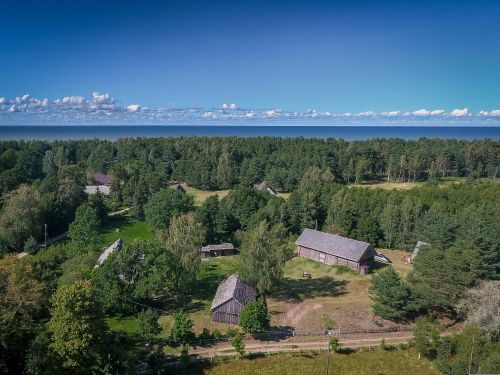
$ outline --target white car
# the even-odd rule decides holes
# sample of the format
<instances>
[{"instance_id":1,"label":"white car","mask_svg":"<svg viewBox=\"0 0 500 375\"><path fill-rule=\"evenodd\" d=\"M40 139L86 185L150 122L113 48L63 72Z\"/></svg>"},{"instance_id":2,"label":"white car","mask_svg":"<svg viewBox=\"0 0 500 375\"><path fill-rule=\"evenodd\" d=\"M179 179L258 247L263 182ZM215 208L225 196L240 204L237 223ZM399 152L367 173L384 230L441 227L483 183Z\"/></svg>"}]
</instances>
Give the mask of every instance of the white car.
<instances>
[{"instance_id":1,"label":"white car","mask_svg":"<svg viewBox=\"0 0 500 375\"><path fill-rule=\"evenodd\" d=\"M386 263L392 263L392 261L387 257L381 253L377 252L375 256L374 257L375 260L379 262Z\"/></svg>"}]
</instances>

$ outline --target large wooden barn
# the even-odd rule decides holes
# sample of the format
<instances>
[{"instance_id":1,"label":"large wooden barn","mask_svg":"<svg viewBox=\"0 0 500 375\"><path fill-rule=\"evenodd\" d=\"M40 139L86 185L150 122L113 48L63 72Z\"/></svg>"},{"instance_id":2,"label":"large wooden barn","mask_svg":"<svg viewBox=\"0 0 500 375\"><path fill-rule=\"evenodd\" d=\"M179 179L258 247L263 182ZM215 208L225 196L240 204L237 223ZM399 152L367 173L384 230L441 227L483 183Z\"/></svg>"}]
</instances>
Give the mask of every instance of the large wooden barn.
<instances>
[{"instance_id":1,"label":"large wooden barn","mask_svg":"<svg viewBox=\"0 0 500 375\"><path fill-rule=\"evenodd\" d=\"M213 322L227 323L234 324L238 324L239 320L240 312L245 305L256 300L257 294L256 290L242 281L237 274L233 274L221 283L218 288L211 307L212 317Z\"/></svg>"},{"instance_id":2,"label":"large wooden barn","mask_svg":"<svg viewBox=\"0 0 500 375\"><path fill-rule=\"evenodd\" d=\"M364 242L340 236L309 229L305 229L295 243L297 247L297 255L330 265L343 265L362 273L366 273L374 260L376 252L369 243Z\"/></svg>"}]
</instances>

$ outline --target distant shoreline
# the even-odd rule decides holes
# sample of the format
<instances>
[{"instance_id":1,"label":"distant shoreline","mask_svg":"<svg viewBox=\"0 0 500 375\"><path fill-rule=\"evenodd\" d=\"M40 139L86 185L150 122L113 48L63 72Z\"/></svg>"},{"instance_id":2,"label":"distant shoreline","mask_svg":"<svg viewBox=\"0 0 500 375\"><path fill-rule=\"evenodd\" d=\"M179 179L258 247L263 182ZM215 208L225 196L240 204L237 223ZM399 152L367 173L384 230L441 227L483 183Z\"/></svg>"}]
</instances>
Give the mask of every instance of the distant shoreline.
<instances>
[{"instance_id":1,"label":"distant shoreline","mask_svg":"<svg viewBox=\"0 0 500 375\"><path fill-rule=\"evenodd\" d=\"M293 138L297 137L326 139L327 138L339 138L347 140L366 140L376 138L400 138L408 140L416 140L422 138L433 138L467 140L476 140L483 139L500 140L500 126L424 126L403 125L399 126L386 125L380 126L357 125L353 126L337 125L333 126L317 125L98 125L18 125L14 126L6 125L0 125L0 140L69 140L90 139L94 138L112 140L129 137L144 137L148 138L165 137L199 136L214 137L272 137Z\"/></svg>"}]
</instances>

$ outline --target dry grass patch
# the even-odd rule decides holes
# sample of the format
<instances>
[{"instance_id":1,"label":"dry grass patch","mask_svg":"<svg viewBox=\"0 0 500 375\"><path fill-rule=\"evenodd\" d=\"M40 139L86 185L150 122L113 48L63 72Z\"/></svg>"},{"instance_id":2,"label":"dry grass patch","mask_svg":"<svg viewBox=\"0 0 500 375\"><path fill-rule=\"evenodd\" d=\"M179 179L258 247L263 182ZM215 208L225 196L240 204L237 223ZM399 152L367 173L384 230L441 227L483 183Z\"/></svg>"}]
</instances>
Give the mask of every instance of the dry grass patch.
<instances>
[{"instance_id":1,"label":"dry grass patch","mask_svg":"<svg viewBox=\"0 0 500 375\"><path fill-rule=\"evenodd\" d=\"M229 361L213 365L208 364L193 368L187 369L183 372L177 369L178 373L192 373L209 375L230 374L249 375L270 374L291 375L299 374L320 375L325 374L327 363L329 374L362 375L382 374L387 375L430 375L439 374L426 359L418 360L418 355L412 350L401 350L381 351L377 350L369 352L357 352L350 354L330 354L329 360L326 353L319 354L315 353L273 355L268 357L263 356L251 359L244 359Z\"/></svg>"},{"instance_id":2,"label":"dry grass patch","mask_svg":"<svg viewBox=\"0 0 500 375\"><path fill-rule=\"evenodd\" d=\"M301 332L320 332L329 326L348 328L359 328L363 329L374 328L379 324L386 326L394 325L394 323L376 318L371 309L372 302L368 294L368 289L372 275L362 275L352 271L346 271L342 268L323 264L305 258L295 257L285 265L285 280L282 286L269 298L268 303L271 316L271 322L273 326L290 326ZM312 275L310 279L301 277L303 272L308 272Z\"/></svg>"},{"instance_id":3,"label":"dry grass patch","mask_svg":"<svg viewBox=\"0 0 500 375\"><path fill-rule=\"evenodd\" d=\"M392 261L391 265L393 266L395 270L403 276L406 276L413 268L412 264L407 263L404 261L404 257L410 255L411 253L399 250L385 249L376 249L381 253L386 256Z\"/></svg>"},{"instance_id":4,"label":"dry grass patch","mask_svg":"<svg viewBox=\"0 0 500 375\"><path fill-rule=\"evenodd\" d=\"M229 192L229 190L224 190L210 191L202 190L192 187L188 186L188 185L184 183L180 185L182 185L188 194L190 194L194 196L195 202L198 206L199 205L206 201L207 198L211 196L216 195L221 199L226 196Z\"/></svg>"}]
</instances>

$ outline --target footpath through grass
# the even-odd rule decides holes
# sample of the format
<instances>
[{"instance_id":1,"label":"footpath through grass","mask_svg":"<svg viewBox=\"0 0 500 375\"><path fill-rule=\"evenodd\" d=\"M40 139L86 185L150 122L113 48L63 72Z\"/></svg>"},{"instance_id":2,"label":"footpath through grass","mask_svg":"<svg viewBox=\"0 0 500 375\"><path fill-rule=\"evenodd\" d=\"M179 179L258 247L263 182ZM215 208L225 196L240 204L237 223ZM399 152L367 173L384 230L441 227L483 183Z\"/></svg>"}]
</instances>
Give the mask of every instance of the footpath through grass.
<instances>
[{"instance_id":1,"label":"footpath through grass","mask_svg":"<svg viewBox=\"0 0 500 375\"><path fill-rule=\"evenodd\" d=\"M246 358L214 364L199 364L184 370L176 369L168 373L175 374L195 374L218 375L232 374L245 375L275 374L286 375L304 374L311 375L322 375L326 373L327 365L329 374L356 375L372 375L376 374L393 375L429 375L440 374L432 366L430 362L423 358L419 360L417 353L413 350L398 350L382 351L378 350L369 352L356 352L349 354L342 354L332 353L328 359L326 353L318 354L304 354L298 355L285 354L259 357L251 359Z\"/></svg>"}]
</instances>

